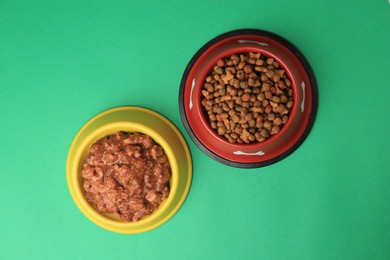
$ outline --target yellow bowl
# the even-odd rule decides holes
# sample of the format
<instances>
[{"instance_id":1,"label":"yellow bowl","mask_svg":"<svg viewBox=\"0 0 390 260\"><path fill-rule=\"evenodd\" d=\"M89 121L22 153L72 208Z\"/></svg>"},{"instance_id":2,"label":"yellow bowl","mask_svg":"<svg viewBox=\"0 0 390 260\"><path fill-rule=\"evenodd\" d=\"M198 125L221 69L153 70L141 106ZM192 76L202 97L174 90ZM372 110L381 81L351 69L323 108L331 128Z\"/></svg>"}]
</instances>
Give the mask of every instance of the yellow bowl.
<instances>
[{"instance_id":1,"label":"yellow bowl","mask_svg":"<svg viewBox=\"0 0 390 260\"><path fill-rule=\"evenodd\" d=\"M170 121L160 114L146 108L131 106L125 106L110 109L95 116L82 127L72 142L67 158L66 171L68 187L71 195L74 201L83 214L94 223L101 227L114 232L129 234L144 232L155 228L161 225L167 221L176 213L183 203L188 193L192 178L192 165L191 156L187 145L183 137L179 131ZM104 136L110 135L118 131L131 132L139 132L151 136L164 150L168 157L171 168L172 174L170 182L170 193L167 199L162 203L158 209L149 216L146 216L137 222L124 222L117 217L111 214L100 213L91 205L87 201L84 196L83 179L81 172L82 168L91 145Z\"/></svg>"}]
</instances>

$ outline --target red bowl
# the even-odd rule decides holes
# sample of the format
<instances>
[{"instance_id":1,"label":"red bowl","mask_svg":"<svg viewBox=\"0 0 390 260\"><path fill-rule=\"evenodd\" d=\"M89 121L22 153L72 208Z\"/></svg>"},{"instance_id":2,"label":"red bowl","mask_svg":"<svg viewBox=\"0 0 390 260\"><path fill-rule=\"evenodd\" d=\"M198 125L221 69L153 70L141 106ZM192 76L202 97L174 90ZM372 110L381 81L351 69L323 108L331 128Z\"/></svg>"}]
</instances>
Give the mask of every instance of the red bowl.
<instances>
[{"instance_id":1,"label":"red bowl","mask_svg":"<svg viewBox=\"0 0 390 260\"><path fill-rule=\"evenodd\" d=\"M189 63L182 78L179 95L179 104L181 117L184 125L191 138L201 150L214 159L220 162L231 166L245 168L252 168L266 166L281 160L296 150L308 135L313 125L317 111L318 103L318 97L317 84L311 67L300 51L292 44L278 35L260 30L244 29L229 32L216 37L204 45L194 56ZM244 144L231 143L217 134L209 125L201 104L201 92L206 77L212 70L218 60L237 53L259 52L268 57L272 57L284 68L292 83L294 104L290 113L289 119L280 132L263 142L258 143Z\"/></svg>"}]
</instances>

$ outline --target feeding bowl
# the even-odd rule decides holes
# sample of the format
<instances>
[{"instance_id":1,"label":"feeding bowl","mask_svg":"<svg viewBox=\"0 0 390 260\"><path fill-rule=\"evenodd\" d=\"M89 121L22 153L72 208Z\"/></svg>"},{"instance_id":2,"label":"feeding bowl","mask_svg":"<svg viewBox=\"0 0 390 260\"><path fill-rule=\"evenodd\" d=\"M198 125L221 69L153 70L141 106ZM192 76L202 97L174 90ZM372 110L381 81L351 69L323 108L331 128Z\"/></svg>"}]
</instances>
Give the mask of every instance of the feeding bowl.
<instances>
[{"instance_id":1,"label":"feeding bowl","mask_svg":"<svg viewBox=\"0 0 390 260\"><path fill-rule=\"evenodd\" d=\"M313 125L317 111L318 101L317 83L310 65L300 51L291 43L278 35L260 30L244 29L229 32L216 37L204 45L193 57L186 68L181 81L179 96L179 104L182 121L191 138L202 151L217 161L234 167L247 168L252 168L266 166L281 160L296 150L302 143L308 135ZM250 53L260 53L277 61L285 71L292 83L294 105L291 108L288 120L278 133L262 142L244 143L232 143L212 129L201 104L202 96L202 90L206 77L212 71L218 60L229 57L234 54Z\"/></svg>"},{"instance_id":2,"label":"feeding bowl","mask_svg":"<svg viewBox=\"0 0 390 260\"><path fill-rule=\"evenodd\" d=\"M179 209L183 203L186 197L190 187L192 176L192 165L191 156L187 144L179 131L167 118L156 112L145 108L132 106L124 106L107 110L95 116L84 125L77 134L72 143L68 155L66 165L66 173L67 181L70 193L75 203L82 213L91 221L99 226L108 230L120 233L131 234L143 232L153 229L161 225L170 219ZM85 199L85 192L83 186L84 181L81 172L91 145L104 136L111 135L119 131L128 132L137 132L148 135L158 144L162 147L168 158L171 169L170 192L167 199L162 202L158 209L148 216L145 216L136 222L127 222L120 219L113 214L101 213Z\"/></svg>"}]
</instances>

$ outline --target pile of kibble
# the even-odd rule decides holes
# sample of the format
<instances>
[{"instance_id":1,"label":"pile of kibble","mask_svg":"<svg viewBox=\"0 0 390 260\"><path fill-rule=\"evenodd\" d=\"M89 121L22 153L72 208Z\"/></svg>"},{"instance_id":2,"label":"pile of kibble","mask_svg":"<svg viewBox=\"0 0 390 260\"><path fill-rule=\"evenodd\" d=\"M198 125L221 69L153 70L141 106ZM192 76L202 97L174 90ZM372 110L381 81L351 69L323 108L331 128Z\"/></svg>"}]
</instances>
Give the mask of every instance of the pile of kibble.
<instances>
[{"instance_id":1,"label":"pile of kibble","mask_svg":"<svg viewBox=\"0 0 390 260\"><path fill-rule=\"evenodd\" d=\"M246 53L244 54L235 54L227 58L220 59L217 63L213 70L206 78L202 91L202 99L201 103L207 115L210 125L219 135L225 137L230 143L246 143L263 142L271 136L277 134L288 120L291 109L294 103L292 84L285 71L272 57L266 57L260 53Z\"/></svg>"}]
</instances>

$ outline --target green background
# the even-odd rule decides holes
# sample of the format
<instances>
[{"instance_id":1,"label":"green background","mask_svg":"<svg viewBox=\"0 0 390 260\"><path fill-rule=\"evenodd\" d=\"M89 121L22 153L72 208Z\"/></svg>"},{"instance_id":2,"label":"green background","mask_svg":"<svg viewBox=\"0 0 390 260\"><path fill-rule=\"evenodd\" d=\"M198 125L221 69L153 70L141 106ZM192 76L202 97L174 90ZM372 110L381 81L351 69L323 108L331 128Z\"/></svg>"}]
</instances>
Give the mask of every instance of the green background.
<instances>
[{"instance_id":1,"label":"green background","mask_svg":"<svg viewBox=\"0 0 390 260\"><path fill-rule=\"evenodd\" d=\"M390 168L389 164L390 124L389 108L390 86L390 4L385 0L323 1L236 1L45 1L12 1L0 0L0 175L0 258L5 259L86 259L90 258L133 259L390 259ZM288 39L302 51L312 66L318 81L320 102L317 118L309 137L292 155L274 165L256 169L237 169L220 164L202 153L189 138L179 117L178 92L182 73L194 53L205 43L221 33L240 28L255 28L274 32ZM170 119L182 132L192 152L194 176L190 192L180 211L167 223L152 231L135 235L125 235L109 232L93 224L78 210L68 191L65 175L65 162L71 141L85 122L100 112L121 105L140 105L156 110Z\"/></svg>"}]
</instances>

